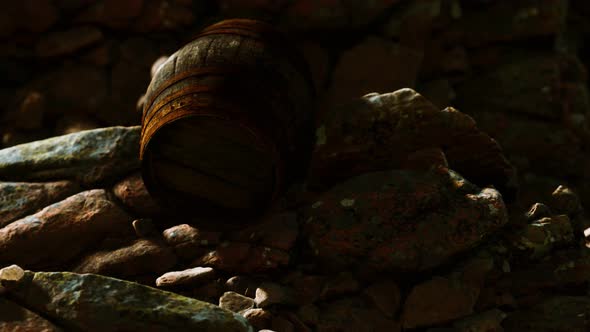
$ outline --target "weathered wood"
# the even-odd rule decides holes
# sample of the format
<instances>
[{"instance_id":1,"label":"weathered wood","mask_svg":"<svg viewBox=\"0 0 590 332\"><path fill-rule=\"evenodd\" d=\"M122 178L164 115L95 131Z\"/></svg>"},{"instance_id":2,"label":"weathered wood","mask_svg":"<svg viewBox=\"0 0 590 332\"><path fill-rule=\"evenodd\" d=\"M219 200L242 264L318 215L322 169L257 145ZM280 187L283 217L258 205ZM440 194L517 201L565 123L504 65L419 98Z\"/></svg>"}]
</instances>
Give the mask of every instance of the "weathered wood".
<instances>
[{"instance_id":1,"label":"weathered wood","mask_svg":"<svg viewBox=\"0 0 590 332\"><path fill-rule=\"evenodd\" d=\"M206 210L221 215L227 214L253 216L261 214L288 185L305 173L309 159L313 137L312 123L313 115L313 88L303 61L284 37L269 24L253 20L237 19L223 21L206 28L191 42L171 56L159 69L147 90L143 116L140 152L144 180L150 193L165 204L179 211L190 209L197 216L201 211L193 208L208 206Z\"/></svg>"}]
</instances>

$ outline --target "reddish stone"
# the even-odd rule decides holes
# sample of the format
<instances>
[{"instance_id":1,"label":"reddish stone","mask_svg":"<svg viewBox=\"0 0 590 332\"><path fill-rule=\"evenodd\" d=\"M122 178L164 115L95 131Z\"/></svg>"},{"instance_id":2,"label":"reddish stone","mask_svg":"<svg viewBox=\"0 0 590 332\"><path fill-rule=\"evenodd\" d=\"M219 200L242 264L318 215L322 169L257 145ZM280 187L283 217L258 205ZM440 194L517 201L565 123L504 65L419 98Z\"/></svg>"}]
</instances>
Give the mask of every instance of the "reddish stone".
<instances>
[{"instance_id":1,"label":"reddish stone","mask_svg":"<svg viewBox=\"0 0 590 332\"><path fill-rule=\"evenodd\" d=\"M473 294L472 289L450 279L441 277L435 277L430 280L414 287L408 296L404 305L402 317L403 327L407 329L439 324L446 323L451 321L471 314L477 298L477 294Z\"/></svg>"},{"instance_id":2,"label":"reddish stone","mask_svg":"<svg viewBox=\"0 0 590 332\"><path fill-rule=\"evenodd\" d=\"M124 205L136 214L140 216L152 216L161 213L162 209L149 193L146 188L140 173L136 173L118 182L113 188L113 191L116 197L122 201Z\"/></svg>"},{"instance_id":3,"label":"reddish stone","mask_svg":"<svg viewBox=\"0 0 590 332\"><path fill-rule=\"evenodd\" d=\"M292 289L286 287L275 283L269 282L265 282L260 285L256 290L255 301L257 307L262 308L268 307L268 306L280 304L285 305L290 305L295 303L295 294Z\"/></svg>"},{"instance_id":4,"label":"reddish stone","mask_svg":"<svg viewBox=\"0 0 590 332\"><path fill-rule=\"evenodd\" d=\"M0 297L0 311L3 315L0 319L0 332L31 332L35 331L52 332L60 332L63 330L35 313L9 300Z\"/></svg>"},{"instance_id":5,"label":"reddish stone","mask_svg":"<svg viewBox=\"0 0 590 332\"><path fill-rule=\"evenodd\" d=\"M210 266L223 271L227 271L239 273L251 273L268 271L284 265L288 264L290 258L288 253L283 251L266 247L258 247L245 243L232 242L230 243L223 243L214 250L196 260L193 264L197 265Z\"/></svg>"},{"instance_id":6,"label":"reddish stone","mask_svg":"<svg viewBox=\"0 0 590 332\"><path fill-rule=\"evenodd\" d=\"M255 291L263 281L250 277L246 276L235 276L228 279L225 284L225 287L227 290L235 292L251 298L255 298Z\"/></svg>"},{"instance_id":7,"label":"reddish stone","mask_svg":"<svg viewBox=\"0 0 590 332\"><path fill-rule=\"evenodd\" d=\"M0 182L0 202L3 202L0 206L0 227L4 227L14 220L36 212L40 209L74 194L80 190L78 185L69 181L60 181L56 182L37 183L27 182Z\"/></svg>"},{"instance_id":8,"label":"reddish stone","mask_svg":"<svg viewBox=\"0 0 590 332\"><path fill-rule=\"evenodd\" d=\"M296 296L298 304L306 304L313 303L319 299L323 286L326 281L327 277L321 276L308 275L304 275L297 278L291 282L292 287L295 291Z\"/></svg>"},{"instance_id":9,"label":"reddish stone","mask_svg":"<svg viewBox=\"0 0 590 332\"><path fill-rule=\"evenodd\" d=\"M126 277L151 273L162 273L173 267L176 264L177 260L171 249L157 241L146 239L138 239L123 247L113 250L100 250L83 258L73 269L74 272L81 273L90 273L99 274L116 277Z\"/></svg>"},{"instance_id":10,"label":"reddish stone","mask_svg":"<svg viewBox=\"0 0 590 332\"><path fill-rule=\"evenodd\" d=\"M168 272L163 275L156 280L156 285L159 287L171 287L183 285L189 285L193 286L201 284L215 278L216 273L212 268L206 267L198 267L181 271Z\"/></svg>"},{"instance_id":11,"label":"reddish stone","mask_svg":"<svg viewBox=\"0 0 590 332\"><path fill-rule=\"evenodd\" d=\"M494 188L479 189L454 172L442 167L429 172L422 172L398 170L370 173L353 178L334 187L320 196L316 202L302 211L303 231L308 240L310 249L323 269L338 270L362 267L366 271L402 270L414 271L432 268L446 262L453 256L469 249L508 222L507 212L501 196Z\"/></svg>"},{"instance_id":12,"label":"reddish stone","mask_svg":"<svg viewBox=\"0 0 590 332\"><path fill-rule=\"evenodd\" d=\"M173 247L178 256L186 260L191 260L201 256L206 253L203 251L208 251L207 247L218 244L220 239L221 234L217 232L202 231L194 227L187 224L181 224L167 229L163 232L163 236L166 242L169 246Z\"/></svg>"},{"instance_id":13,"label":"reddish stone","mask_svg":"<svg viewBox=\"0 0 590 332\"><path fill-rule=\"evenodd\" d=\"M254 299L250 298L234 292L225 292L219 300L219 307L234 312L238 312L247 310L255 307L255 303Z\"/></svg>"},{"instance_id":14,"label":"reddish stone","mask_svg":"<svg viewBox=\"0 0 590 332\"><path fill-rule=\"evenodd\" d=\"M241 315L244 316L253 327L260 330L271 327L272 314L268 311L264 309L256 308L251 308L253 309L248 309L241 312Z\"/></svg>"},{"instance_id":15,"label":"reddish stone","mask_svg":"<svg viewBox=\"0 0 590 332\"><path fill-rule=\"evenodd\" d=\"M109 234L128 234L132 232L131 223L131 218L115 204L108 199L105 190L89 190L70 197L60 202L53 204L34 214L14 222L5 227L0 229L0 265L11 263L19 264L24 268L40 268L52 266L58 266L73 258L85 250L93 247Z\"/></svg>"},{"instance_id":16,"label":"reddish stone","mask_svg":"<svg viewBox=\"0 0 590 332\"><path fill-rule=\"evenodd\" d=\"M42 57L58 56L65 55L75 52L75 51L100 41L103 37L102 33L99 29L91 27L79 27L66 31L54 32L39 41L36 47L37 54Z\"/></svg>"}]
</instances>

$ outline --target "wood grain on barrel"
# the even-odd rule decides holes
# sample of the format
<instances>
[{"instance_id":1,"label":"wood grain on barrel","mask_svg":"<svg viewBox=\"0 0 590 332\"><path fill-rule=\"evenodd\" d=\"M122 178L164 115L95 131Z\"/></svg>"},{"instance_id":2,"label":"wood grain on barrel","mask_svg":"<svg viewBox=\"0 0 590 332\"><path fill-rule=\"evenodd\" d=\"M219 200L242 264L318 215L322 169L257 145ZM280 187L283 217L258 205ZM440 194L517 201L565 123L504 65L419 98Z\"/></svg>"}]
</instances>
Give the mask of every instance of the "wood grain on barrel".
<instances>
[{"instance_id":1,"label":"wood grain on barrel","mask_svg":"<svg viewBox=\"0 0 590 332\"><path fill-rule=\"evenodd\" d=\"M144 180L149 191L155 196L174 205L208 205L223 208L214 211L222 214L228 209L248 215L260 214L288 184L304 174L311 150L313 109L313 89L308 75L296 53L287 42L271 25L257 21L240 19L223 21L206 29L191 42L171 56L154 76L147 90L142 123L142 137L140 151Z\"/></svg>"}]
</instances>

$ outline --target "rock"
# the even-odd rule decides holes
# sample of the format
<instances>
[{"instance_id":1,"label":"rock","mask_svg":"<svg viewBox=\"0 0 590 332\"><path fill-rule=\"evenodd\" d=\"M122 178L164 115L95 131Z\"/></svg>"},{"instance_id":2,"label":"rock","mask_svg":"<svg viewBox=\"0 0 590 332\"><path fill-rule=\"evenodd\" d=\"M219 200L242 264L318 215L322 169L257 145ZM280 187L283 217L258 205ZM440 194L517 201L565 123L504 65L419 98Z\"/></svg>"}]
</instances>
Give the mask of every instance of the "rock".
<instances>
[{"instance_id":1,"label":"rock","mask_svg":"<svg viewBox=\"0 0 590 332\"><path fill-rule=\"evenodd\" d=\"M151 330L166 331L191 330L224 331L253 331L244 318L211 304L138 284L102 276L90 274L83 275L65 272L27 272L17 286L10 289L10 294L20 303L50 319L62 322L64 327L68 330L99 331L147 331Z\"/></svg>"},{"instance_id":2,"label":"rock","mask_svg":"<svg viewBox=\"0 0 590 332\"><path fill-rule=\"evenodd\" d=\"M224 292L223 285L220 279L215 279L199 287L188 290L188 294L192 297L204 301L217 305L220 298Z\"/></svg>"},{"instance_id":3,"label":"rock","mask_svg":"<svg viewBox=\"0 0 590 332\"><path fill-rule=\"evenodd\" d=\"M143 5L143 0L120 1L114 0L103 0L88 8L79 15L75 20L82 23L99 23L112 28L122 28L128 26L130 21L134 18L140 15Z\"/></svg>"},{"instance_id":4,"label":"rock","mask_svg":"<svg viewBox=\"0 0 590 332\"><path fill-rule=\"evenodd\" d=\"M2 23L0 26L0 36L8 36L19 30L35 33L39 33L45 31L55 24L59 17L59 12L51 0L24 0L4 5L0 17Z\"/></svg>"},{"instance_id":5,"label":"rock","mask_svg":"<svg viewBox=\"0 0 590 332\"><path fill-rule=\"evenodd\" d=\"M46 99L44 95L37 91L27 91L18 108L17 111L9 115L10 121L14 128L30 130L40 129L43 125L43 119L46 109Z\"/></svg>"},{"instance_id":6,"label":"rock","mask_svg":"<svg viewBox=\"0 0 590 332\"><path fill-rule=\"evenodd\" d=\"M166 242L169 246L173 247L177 255L181 258L187 260L192 260L203 255L208 251L207 247L219 244L221 233L215 232L203 231L187 224L182 224L167 229L163 232L163 236Z\"/></svg>"},{"instance_id":7,"label":"rock","mask_svg":"<svg viewBox=\"0 0 590 332\"><path fill-rule=\"evenodd\" d=\"M351 273L346 272L342 272L337 276L333 278L329 278L325 283L320 293L320 299L324 300L329 299L343 295L353 294L359 291L360 285L358 281L354 277Z\"/></svg>"},{"instance_id":8,"label":"rock","mask_svg":"<svg viewBox=\"0 0 590 332\"><path fill-rule=\"evenodd\" d=\"M4 285L8 282L15 282L20 280L24 277L25 273L25 272L20 266L13 264L13 265L5 267L1 269L0 270L0 284Z\"/></svg>"},{"instance_id":9,"label":"rock","mask_svg":"<svg viewBox=\"0 0 590 332\"><path fill-rule=\"evenodd\" d=\"M244 296L234 292L225 292L219 300L219 307L234 312L238 312L247 310L255 307L255 301L251 298Z\"/></svg>"},{"instance_id":10,"label":"rock","mask_svg":"<svg viewBox=\"0 0 590 332\"><path fill-rule=\"evenodd\" d=\"M369 94L353 103L335 109L325 115L321 121L316 133L317 138L308 181L311 190L324 190L348 178L368 172L400 168L412 153L423 149L437 148L442 150L451 168L473 183L484 186L492 184L509 200L514 194L516 183L515 172L504 156L500 147L496 141L478 129L472 118L450 107L441 111L414 90L403 89L387 94Z\"/></svg>"},{"instance_id":11,"label":"rock","mask_svg":"<svg viewBox=\"0 0 590 332\"><path fill-rule=\"evenodd\" d=\"M0 229L0 266L4 263L16 263L27 268L57 266L66 262L87 249L94 247L98 242L109 234L125 234L131 231L129 216L115 204L108 199L104 190L95 189L79 193L64 200L53 204L34 214L18 220Z\"/></svg>"},{"instance_id":12,"label":"rock","mask_svg":"<svg viewBox=\"0 0 590 332\"><path fill-rule=\"evenodd\" d=\"M0 150L0 178L11 181L48 180L57 178L74 179L85 185L95 184L118 175L128 173L132 170L139 168L138 152L140 127L111 127L66 135L20 145Z\"/></svg>"},{"instance_id":13,"label":"rock","mask_svg":"<svg viewBox=\"0 0 590 332\"><path fill-rule=\"evenodd\" d=\"M468 250L499 228L507 223L507 213L500 194L494 188L479 189L454 172L444 167L428 172L397 170L369 173L353 178L334 187L320 196L317 202L302 211L304 235L309 239L309 246L323 269L338 270L359 268L366 272L393 270L416 271L432 268L440 265L456 254Z\"/></svg>"},{"instance_id":14,"label":"rock","mask_svg":"<svg viewBox=\"0 0 590 332\"><path fill-rule=\"evenodd\" d=\"M510 314L502 323L505 332L572 332L574 331L579 332L590 330L590 322L587 318L590 314L590 298L586 296L555 296L537 304L528 310L520 310Z\"/></svg>"},{"instance_id":15,"label":"rock","mask_svg":"<svg viewBox=\"0 0 590 332\"><path fill-rule=\"evenodd\" d=\"M102 33L98 28L92 27L78 27L65 31L53 32L40 40L37 44L36 49L37 55L41 57L61 56L70 54L80 49L99 42L103 37Z\"/></svg>"},{"instance_id":16,"label":"rock","mask_svg":"<svg viewBox=\"0 0 590 332\"><path fill-rule=\"evenodd\" d=\"M375 37L370 37L361 43L343 53L334 69L331 88L329 92L330 105L336 105L345 104L359 97L373 92L386 93L399 89L408 87L414 88L422 60L422 53L415 50L397 45L388 40ZM364 61L370 56L371 61Z\"/></svg>"},{"instance_id":17,"label":"rock","mask_svg":"<svg viewBox=\"0 0 590 332\"><path fill-rule=\"evenodd\" d=\"M463 42L471 48L493 43L515 41L543 37L556 37L566 26L567 1L542 0L534 3L506 3L495 1L484 8L464 8L461 16L454 24L457 30L463 32ZM481 25L482 19L488 20L494 24L485 29Z\"/></svg>"},{"instance_id":18,"label":"rock","mask_svg":"<svg viewBox=\"0 0 590 332\"><path fill-rule=\"evenodd\" d=\"M32 331L55 332L59 332L63 331L62 329L35 313L9 300L0 297L0 311L3 315L0 319L0 332L23 332Z\"/></svg>"},{"instance_id":19,"label":"rock","mask_svg":"<svg viewBox=\"0 0 590 332\"><path fill-rule=\"evenodd\" d=\"M239 313L245 317L252 326L256 329L263 329L271 326L271 321L273 317L271 313L265 309L255 308L247 309Z\"/></svg>"},{"instance_id":20,"label":"rock","mask_svg":"<svg viewBox=\"0 0 590 332\"><path fill-rule=\"evenodd\" d=\"M387 318L394 318L401 304L401 294L399 288L395 282L389 280L385 280L380 282L375 283L368 287L363 291L363 295L371 301L375 307L379 309Z\"/></svg>"},{"instance_id":21,"label":"rock","mask_svg":"<svg viewBox=\"0 0 590 332\"><path fill-rule=\"evenodd\" d=\"M470 288L465 286L450 279L441 277L435 277L430 280L416 286L412 290L405 301L402 316L403 327L406 329L413 328L422 327L450 322L453 320L472 314L477 297Z\"/></svg>"},{"instance_id":22,"label":"rock","mask_svg":"<svg viewBox=\"0 0 590 332\"><path fill-rule=\"evenodd\" d=\"M42 208L61 200L80 191L79 185L69 181L59 181L57 182L34 183L26 182L0 182L0 227L4 227L14 220L36 212Z\"/></svg>"},{"instance_id":23,"label":"rock","mask_svg":"<svg viewBox=\"0 0 590 332\"><path fill-rule=\"evenodd\" d=\"M154 225L152 220L148 218L145 218L141 219L137 219L132 222L132 225L134 230L137 237L143 238L153 236L155 235L156 231L155 225Z\"/></svg>"},{"instance_id":24,"label":"rock","mask_svg":"<svg viewBox=\"0 0 590 332\"><path fill-rule=\"evenodd\" d=\"M489 112L484 112L482 105L477 113L473 115L480 127L496 139L502 146L507 156L523 176L518 178L522 181L521 188L525 191L530 190L534 195L532 201L526 202L531 204L538 201L545 202L537 197L546 190L544 182L552 182L548 192L556 188L552 185L562 184L564 180L554 181L548 181L557 178L569 177L573 178L580 177L585 171L585 165L588 161L585 157L584 150L579 140L571 131L555 121L540 120L536 118L525 118L510 113L514 111L506 109L506 113L501 112L499 108ZM498 100L513 100L513 97L505 97L497 96ZM531 186L543 184L543 192ZM486 101L486 103L495 103L500 108L499 102ZM539 141L544 141L543 145L539 146ZM532 102L528 97L527 102Z\"/></svg>"},{"instance_id":25,"label":"rock","mask_svg":"<svg viewBox=\"0 0 590 332\"><path fill-rule=\"evenodd\" d=\"M134 174L120 181L112 188L115 195L123 204L137 215L142 216L152 216L161 213L162 209L149 193L146 188L140 173L134 173Z\"/></svg>"},{"instance_id":26,"label":"rock","mask_svg":"<svg viewBox=\"0 0 590 332\"><path fill-rule=\"evenodd\" d=\"M269 282L265 282L260 285L256 290L255 301L257 307L261 308L265 308L274 305L290 305L295 303L295 295L292 289L283 286L275 283Z\"/></svg>"},{"instance_id":27,"label":"rock","mask_svg":"<svg viewBox=\"0 0 590 332\"><path fill-rule=\"evenodd\" d=\"M552 201L550 204L553 210L561 214L565 214L571 217L583 210L580 200L578 196L571 188L561 185L552 193Z\"/></svg>"},{"instance_id":28,"label":"rock","mask_svg":"<svg viewBox=\"0 0 590 332\"><path fill-rule=\"evenodd\" d=\"M316 302L319 298L324 285L328 277L313 275L298 275L292 280L288 283L295 291L297 302L302 305Z\"/></svg>"},{"instance_id":29,"label":"rock","mask_svg":"<svg viewBox=\"0 0 590 332\"><path fill-rule=\"evenodd\" d=\"M283 317L279 316L274 316L271 322L271 329L274 331L295 332L296 332L294 324L293 324L287 319Z\"/></svg>"},{"instance_id":30,"label":"rock","mask_svg":"<svg viewBox=\"0 0 590 332\"><path fill-rule=\"evenodd\" d=\"M156 285L159 287L170 287L184 285L189 285L193 286L197 285L202 284L215 278L215 272L212 268L206 267L197 267L195 268L189 269L181 271L170 272L166 273L160 277L156 281Z\"/></svg>"},{"instance_id":31,"label":"rock","mask_svg":"<svg viewBox=\"0 0 590 332\"><path fill-rule=\"evenodd\" d=\"M574 239L573 229L570 220L567 215L556 215L556 216L541 218L526 225L520 236L516 241L515 246L520 249L530 251L530 257L534 259L541 258L549 253L553 248L565 245L571 243Z\"/></svg>"},{"instance_id":32,"label":"rock","mask_svg":"<svg viewBox=\"0 0 590 332\"><path fill-rule=\"evenodd\" d=\"M550 208L546 205L542 203L535 203L529 210L525 215L528 221L530 222L547 217L551 217L552 213Z\"/></svg>"},{"instance_id":33,"label":"rock","mask_svg":"<svg viewBox=\"0 0 590 332\"><path fill-rule=\"evenodd\" d=\"M284 8L284 17L285 25L292 29L311 31L325 30L330 31L342 29L347 30L355 28L361 28L369 24L383 13L388 11L389 8L401 1L397 0L387 0L376 2L365 2L343 1L336 3L331 1L319 0L299 0L289 2L289 5Z\"/></svg>"},{"instance_id":34,"label":"rock","mask_svg":"<svg viewBox=\"0 0 590 332\"><path fill-rule=\"evenodd\" d=\"M225 242L218 246L216 250L212 251L197 259L192 265L206 266L210 266L220 270L238 273L256 273L269 271L288 264L290 257L288 253L277 249L266 247L253 246L247 243L230 242L232 243Z\"/></svg>"},{"instance_id":35,"label":"rock","mask_svg":"<svg viewBox=\"0 0 590 332\"><path fill-rule=\"evenodd\" d=\"M422 149L409 154L406 160L401 167L402 169L427 171L440 166L449 168L448 162L444 153L441 149L437 148L428 148L426 149Z\"/></svg>"},{"instance_id":36,"label":"rock","mask_svg":"<svg viewBox=\"0 0 590 332\"><path fill-rule=\"evenodd\" d=\"M160 57L156 59L153 63L151 67L150 74L152 78L154 77L164 63L168 60L169 56L160 56Z\"/></svg>"},{"instance_id":37,"label":"rock","mask_svg":"<svg viewBox=\"0 0 590 332\"><path fill-rule=\"evenodd\" d=\"M132 29L138 32L145 32L167 30L177 30L189 26L195 22L196 17L192 10L188 9L177 3L164 0L147 1L139 17L133 24Z\"/></svg>"},{"instance_id":38,"label":"rock","mask_svg":"<svg viewBox=\"0 0 590 332\"><path fill-rule=\"evenodd\" d=\"M584 68L579 59L570 57L562 54L541 52L535 53L528 53L509 55L498 63L485 65L481 73L455 86L457 93L456 105L475 117L482 129L496 137L487 128L494 124L482 123L476 115L481 112L488 113L505 113L526 116L533 116L538 120L546 120L550 121L561 120L563 115L563 103L570 103L568 112L572 113L587 114L589 103L584 81L574 77L583 76ZM567 85L572 89L572 100L566 101L561 85ZM579 73L570 78L562 75L570 72ZM537 132L535 136L546 136L549 132ZM510 147L499 141L506 150L510 152ZM514 77L524 77L520 80L514 80ZM555 3L562 1L551 1ZM503 125L500 123L495 126Z\"/></svg>"},{"instance_id":39,"label":"rock","mask_svg":"<svg viewBox=\"0 0 590 332\"><path fill-rule=\"evenodd\" d=\"M262 282L262 281L252 277L244 276L234 276L230 278L225 282L225 288L230 291L235 292L254 299L256 290Z\"/></svg>"},{"instance_id":40,"label":"rock","mask_svg":"<svg viewBox=\"0 0 590 332\"><path fill-rule=\"evenodd\" d=\"M316 328L317 332L340 331L357 331L362 332L367 331L383 331L400 332L401 330L399 323L393 320L387 318L382 315L379 310L367 306L361 299L353 297L334 301L329 303L322 304L320 307L320 320Z\"/></svg>"},{"instance_id":41,"label":"rock","mask_svg":"<svg viewBox=\"0 0 590 332\"><path fill-rule=\"evenodd\" d=\"M71 270L78 273L90 273L99 274L116 277L126 277L152 273L162 273L173 267L176 264L177 260L171 249L158 241L151 239L139 239L130 243L123 247L113 250L108 250L100 249L96 252L85 257Z\"/></svg>"},{"instance_id":42,"label":"rock","mask_svg":"<svg viewBox=\"0 0 590 332\"><path fill-rule=\"evenodd\" d=\"M493 309L487 311L470 316L464 318L453 323L453 327L459 332L472 332L476 331L481 332L500 332L504 331L501 325L502 322L507 315L503 312L497 309Z\"/></svg>"},{"instance_id":43,"label":"rock","mask_svg":"<svg viewBox=\"0 0 590 332\"><path fill-rule=\"evenodd\" d=\"M297 312L297 316L301 319L302 322L311 326L315 326L318 324L320 317L320 313L319 309L316 305L312 304L307 304L300 307Z\"/></svg>"},{"instance_id":44,"label":"rock","mask_svg":"<svg viewBox=\"0 0 590 332\"><path fill-rule=\"evenodd\" d=\"M290 250L294 245L299 232L296 213L290 212L276 213L266 217L259 223L236 232L229 235L229 239L233 241L247 242L286 251Z\"/></svg>"}]
</instances>

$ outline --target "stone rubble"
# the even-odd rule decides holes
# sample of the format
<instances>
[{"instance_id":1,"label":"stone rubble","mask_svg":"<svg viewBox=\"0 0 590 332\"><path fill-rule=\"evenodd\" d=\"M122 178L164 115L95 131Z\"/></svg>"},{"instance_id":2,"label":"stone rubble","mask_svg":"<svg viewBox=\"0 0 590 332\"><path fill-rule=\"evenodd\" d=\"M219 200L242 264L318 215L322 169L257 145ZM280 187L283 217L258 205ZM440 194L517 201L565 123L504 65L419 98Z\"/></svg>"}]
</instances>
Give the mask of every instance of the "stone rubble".
<instances>
[{"instance_id":1,"label":"stone rubble","mask_svg":"<svg viewBox=\"0 0 590 332\"><path fill-rule=\"evenodd\" d=\"M291 1L84 0L23 0L4 4L0 14L0 98L0 173L0 331L148 331L153 330L266 331L589 332L590 221L585 210L590 203L590 156L590 101L587 76L590 5L580 0L548 0L515 2L440 0L406 1L295 0ZM201 230L192 224L200 215L173 217L145 190L137 157L142 106L140 98L159 63L218 15L267 17L293 36L309 65L318 96L315 145L307 179L280 197L277 205L256 224L234 231Z\"/></svg>"}]
</instances>

